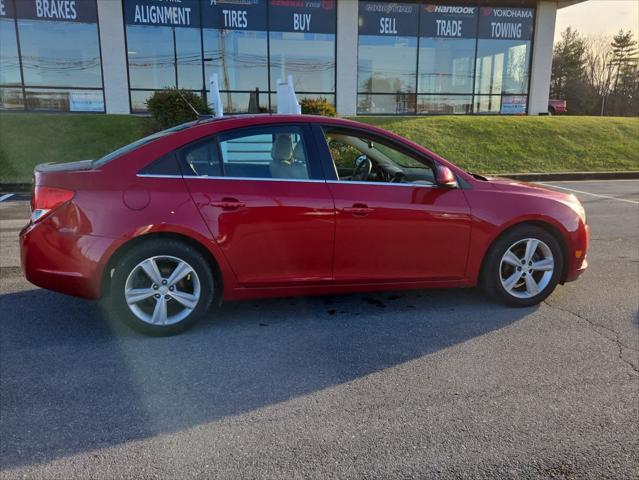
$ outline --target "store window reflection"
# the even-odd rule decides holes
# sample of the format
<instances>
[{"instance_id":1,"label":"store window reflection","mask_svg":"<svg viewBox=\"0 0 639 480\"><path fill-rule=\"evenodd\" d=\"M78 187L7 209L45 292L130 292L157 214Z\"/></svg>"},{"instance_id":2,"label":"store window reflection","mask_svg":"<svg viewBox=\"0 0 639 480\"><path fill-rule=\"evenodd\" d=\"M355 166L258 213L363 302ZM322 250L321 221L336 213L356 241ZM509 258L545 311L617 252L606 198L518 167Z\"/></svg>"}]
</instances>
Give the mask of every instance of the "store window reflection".
<instances>
[{"instance_id":1,"label":"store window reflection","mask_svg":"<svg viewBox=\"0 0 639 480\"><path fill-rule=\"evenodd\" d=\"M4 2L0 20L0 108L51 111L75 111L104 112L103 84L97 20L97 8L95 0L87 0L76 5L73 17L64 19L52 18L42 19L32 1Z\"/></svg>"}]
</instances>

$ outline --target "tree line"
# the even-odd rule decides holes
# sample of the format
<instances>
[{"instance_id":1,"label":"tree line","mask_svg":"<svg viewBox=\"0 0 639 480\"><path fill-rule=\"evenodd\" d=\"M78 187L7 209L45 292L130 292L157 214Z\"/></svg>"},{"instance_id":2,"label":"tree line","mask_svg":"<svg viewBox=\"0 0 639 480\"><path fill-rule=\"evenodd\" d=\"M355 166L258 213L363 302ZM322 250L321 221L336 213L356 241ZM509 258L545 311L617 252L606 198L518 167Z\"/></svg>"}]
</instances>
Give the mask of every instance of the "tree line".
<instances>
[{"instance_id":1,"label":"tree line","mask_svg":"<svg viewBox=\"0 0 639 480\"><path fill-rule=\"evenodd\" d=\"M551 99L566 99L570 114L583 115L639 116L639 47L631 31L620 31L612 37L598 36L582 36L578 31L568 27L561 35L561 39L554 45L551 84Z\"/></svg>"}]
</instances>

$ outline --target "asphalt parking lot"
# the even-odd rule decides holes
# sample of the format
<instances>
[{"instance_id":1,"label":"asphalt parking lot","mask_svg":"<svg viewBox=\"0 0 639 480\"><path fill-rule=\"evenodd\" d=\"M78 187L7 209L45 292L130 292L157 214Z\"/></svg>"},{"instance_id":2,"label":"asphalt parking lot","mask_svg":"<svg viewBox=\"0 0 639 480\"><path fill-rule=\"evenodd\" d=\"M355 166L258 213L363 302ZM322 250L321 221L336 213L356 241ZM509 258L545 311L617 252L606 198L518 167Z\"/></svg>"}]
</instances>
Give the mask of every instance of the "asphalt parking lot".
<instances>
[{"instance_id":1,"label":"asphalt parking lot","mask_svg":"<svg viewBox=\"0 0 639 480\"><path fill-rule=\"evenodd\" d=\"M424 291L227 303L186 334L169 338L146 338L110 321L98 304L38 289L24 280L19 265L17 234L28 218L28 203L16 196L0 202L0 455L3 478L611 478L639 478L639 181L555 182L556 188L576 190L587 211L592 236L589 270L576 282L562 286L540 307L515 310L491 303L475 290Z\"/></svg>"}]
</instances>

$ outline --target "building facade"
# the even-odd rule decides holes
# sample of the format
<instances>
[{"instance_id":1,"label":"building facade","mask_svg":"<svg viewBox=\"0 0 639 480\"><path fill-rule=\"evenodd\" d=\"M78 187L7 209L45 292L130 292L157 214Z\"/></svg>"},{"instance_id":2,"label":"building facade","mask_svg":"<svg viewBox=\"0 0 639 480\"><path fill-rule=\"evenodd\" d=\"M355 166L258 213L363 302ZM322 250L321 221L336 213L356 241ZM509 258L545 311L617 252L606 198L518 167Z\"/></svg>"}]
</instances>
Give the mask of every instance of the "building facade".
<instances>
[{"instance_id":1,"label":"building facade","mask_svg":"<svg viewBox=\"0 0 639 480\"><path fill-rule=\"evenodd\" d=\"M556 9L580 0L456 0L391 2L360 0L0 0L0 109L15 111L57 111L129 114L145 112L145 102L153 92L169 87L187 89L206 97L209 75L217 73L225 112L275 111L277 82L292 75L298 98L327 98L341 115L520 114L536 115L547 111Z\"/></svg>"}]
</instances>

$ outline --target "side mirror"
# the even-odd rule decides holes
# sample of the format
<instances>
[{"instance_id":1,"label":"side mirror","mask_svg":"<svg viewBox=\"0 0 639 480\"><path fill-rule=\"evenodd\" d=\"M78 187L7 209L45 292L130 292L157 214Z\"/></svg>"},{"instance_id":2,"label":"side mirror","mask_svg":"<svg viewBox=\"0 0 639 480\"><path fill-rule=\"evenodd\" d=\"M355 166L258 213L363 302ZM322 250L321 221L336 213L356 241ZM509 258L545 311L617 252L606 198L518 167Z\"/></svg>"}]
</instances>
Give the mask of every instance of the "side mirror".
<instances>
[{"instance_id":1,"label":"side mirror","mask_svg":"<svg viewBox=\"0 0 639 480\"><path fill-rule=\"evenodd\" d=\"M442 165L438 165L437 169L436 178L436 182L438 186L445 188L457 188L458 184L455 176L453 172L447 167Z\"/></svg>"}]
</instances>

